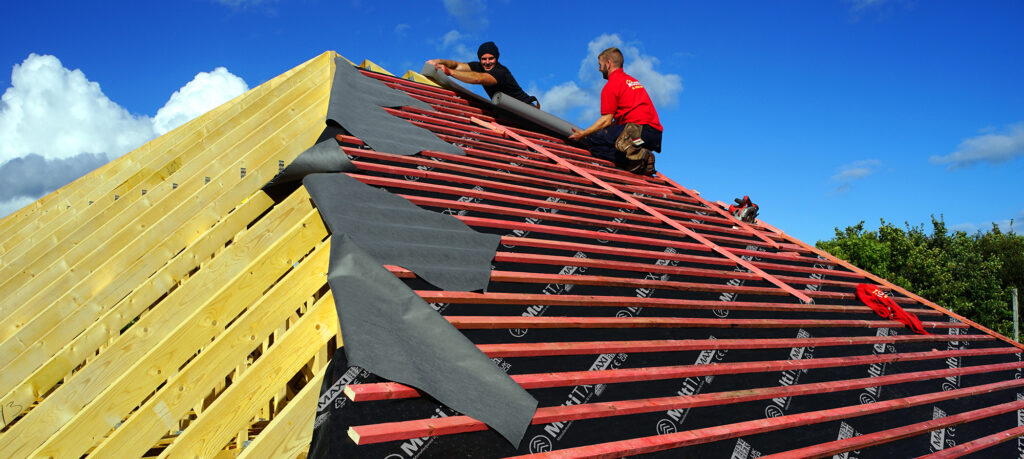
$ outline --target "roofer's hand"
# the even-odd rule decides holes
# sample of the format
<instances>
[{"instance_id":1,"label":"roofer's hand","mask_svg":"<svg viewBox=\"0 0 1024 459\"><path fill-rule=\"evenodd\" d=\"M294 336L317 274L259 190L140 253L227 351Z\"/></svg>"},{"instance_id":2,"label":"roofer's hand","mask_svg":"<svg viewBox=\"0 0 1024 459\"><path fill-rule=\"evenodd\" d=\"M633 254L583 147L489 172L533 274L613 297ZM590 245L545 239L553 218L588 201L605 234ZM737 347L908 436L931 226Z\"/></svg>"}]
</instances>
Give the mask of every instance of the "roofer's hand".
<instances>
[{"instance_id":1,"label":"roofer's hand","mask_svg":"<svg viewBox=\"0 0 1024 459\"><path fill-rule=\"evenodd\" d=\"M426 64L437 67L436 66L440 63L438 62L441 60L437 59L426 60Z\"/></svg>"},{"instance_id":2,"label":"roofer's hand","mask_svg":"<svg viewBox=\"0 0 1024 459\"><path fill-rule=\"evenodd\" d=\"M583 137L584 137L583 132L583 131L573 128L572 127L573 132L568 138L571 140L577 141Z\"/></svg>"}]
</instances>

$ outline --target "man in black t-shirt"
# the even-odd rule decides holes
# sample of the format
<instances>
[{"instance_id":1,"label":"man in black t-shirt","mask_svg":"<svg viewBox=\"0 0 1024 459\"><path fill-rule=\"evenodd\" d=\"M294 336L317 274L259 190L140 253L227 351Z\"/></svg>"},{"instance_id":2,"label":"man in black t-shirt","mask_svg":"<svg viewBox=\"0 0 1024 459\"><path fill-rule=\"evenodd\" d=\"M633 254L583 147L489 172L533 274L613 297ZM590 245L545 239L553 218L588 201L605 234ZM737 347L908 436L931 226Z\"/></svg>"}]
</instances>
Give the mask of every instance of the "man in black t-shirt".
<instances>
[{"instance_id":1,"label":"man in black t-shirt","mask_svg":"<svg viewBox=\"0 0 1024 459\"><path fill-rule=\"evenodd\" d=\"M486 42L479 46L477 54L479 61L466 63L445 59L436 59L428 60L427 64L433 65L436 69L458 80L466 83L483 85L488 96L492 97L499 92L540 108L540 104L537 98L526 93L518 84L508 68L498 62L499 52L497 46L492 42Z\"/></svg>"}]
</instances>

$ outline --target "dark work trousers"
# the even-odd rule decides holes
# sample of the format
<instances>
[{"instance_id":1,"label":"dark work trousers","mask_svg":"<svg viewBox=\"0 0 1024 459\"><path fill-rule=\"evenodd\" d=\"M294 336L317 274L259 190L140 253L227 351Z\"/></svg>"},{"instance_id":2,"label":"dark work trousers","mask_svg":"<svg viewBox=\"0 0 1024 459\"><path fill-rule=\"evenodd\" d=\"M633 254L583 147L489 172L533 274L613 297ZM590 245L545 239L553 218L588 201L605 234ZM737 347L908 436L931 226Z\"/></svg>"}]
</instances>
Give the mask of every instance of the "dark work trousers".
<instances>
[{"instance_id":1,"label":"dark work trousers","mask_svg":"<svg viewBox=\"0 0 1024 459\"><path fill-rule=\"evenodd\" d=\"M628 163L624 152L617 151L614 144L625 127L625 124L616 124L597 131L586 137L580 139L579 143L586 149L591 152L593 156L612 161L621 167ZM646 125L642 125L641 138L644 142L643 147L651 150L661 152L662 132Z\"/></svg>"}]
</instances>

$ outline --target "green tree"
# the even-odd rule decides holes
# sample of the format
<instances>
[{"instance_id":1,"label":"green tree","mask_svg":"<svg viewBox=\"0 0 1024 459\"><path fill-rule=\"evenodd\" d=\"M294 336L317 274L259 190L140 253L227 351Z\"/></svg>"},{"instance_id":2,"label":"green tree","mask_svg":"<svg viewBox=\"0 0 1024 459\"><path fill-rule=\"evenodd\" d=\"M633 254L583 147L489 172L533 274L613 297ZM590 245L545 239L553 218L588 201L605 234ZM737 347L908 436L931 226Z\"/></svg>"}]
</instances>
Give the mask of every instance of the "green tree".
<instances>
[{"instance_id":1,"label":"green tree","mask_svg":"<svg viewBox=\"0 0 1024 459\"><path fill-rule=\"evenodd\" d=\"M949 232L943 220L932 217L930 234L924 230L924 225L899 227L883 220L877 231L866 231L863 221L844 230L836 229L834 238L815 244L820 248L989 328L1005 335L1012 335L1013 326L1010 302L1010 289L1024 287L1024 236L1001 232L995 224L991 231L969 235L963 231Z\"/></svg>"}]
</instances>

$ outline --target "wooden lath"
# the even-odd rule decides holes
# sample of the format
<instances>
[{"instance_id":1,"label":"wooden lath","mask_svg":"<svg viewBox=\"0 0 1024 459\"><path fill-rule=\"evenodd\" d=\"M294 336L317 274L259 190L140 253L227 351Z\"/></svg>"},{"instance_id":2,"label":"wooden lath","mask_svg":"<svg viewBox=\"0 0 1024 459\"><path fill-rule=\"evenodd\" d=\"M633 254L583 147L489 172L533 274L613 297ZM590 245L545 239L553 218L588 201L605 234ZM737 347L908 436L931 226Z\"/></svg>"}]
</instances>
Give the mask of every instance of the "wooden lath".
<instances>
[{"instance_id":1,"label":"wooden lath","mask_svg":"<svg viewBox=\"0 0 1024 459\"><path fill-rule=\"evenodd\" d=\"M832 383L821 383L752 389L730 392L712 393L689 396L678 396L653 399L644 399L538 408L532 424L546 424L614 416L624 416L636 414L708 406L740 403L773 398L826 393L861 388L879 386L926 379L934 379L981 372L1024 368L1024 363L1017 362L988 367L951 369L893 375ZM433 418L350 427L349 434L358 445L431 436L449 435L483 430L487 428L483 423L467 416L452 416L441 419ZM631 455L639 452L623 448L622 455ZM1024 385L1024 381L1012 381L1015 388ZM1015 403L1024 409L1024 401ZM584 453L578 457L591 457ZM591 450L598 449L596 444Z\"/></svg>"},{"instance_id":2,"label":"wooden lath","mask_svg":"<svg viewBox=\"0 0 1024 459\"><path fill-rule=\"evenodd\" d=\"M311 146L322 131L336 54L328 51L126 155L0 222L5 299L0 305L0 391L5 423L0 431L0 455L61 457L164 454L191 451L210 457L225 448L253 447L248 453L308 445L312 411L331 349L341 344L333 301L326 286L327 232L303 188L277 204L259 189L300 153ZM252 442L264 433L276 440Z\"/></svg>"},{"instance_id":3,"label":"wooden lath","mask_svg":"<svg viewBox=\"0 0 1024 459\"><path fill-rule=\"evenodd\" d=\"M649 453L744 436L775 431L794 427L818 424L832 420L845 419L896 410L919 405L1001 390L1018 388L1024 385L1024 380L1011 380L996 383L948 391L944 391L864 405L790 415L768 420L751 421L671 434L580 447L533 455L534 458L590 458L594 457L613 458Z\"/></svg>"},{"instance_id":4,"label":"wooden lath","mask_svg":"<svg viewBox=\"0 0 1024 459\"><path fill-rule=\"evenodd\" d=\"M676 220L670 218L653 208L639 201L634 197L623 192L626 191L638 191L623 187L619 189L598 178L589 172L571 164L521 136L506 129L502 126L477 119L472 120L477 123L517 139L535 150L544 154L564 166L568 166L573 170L593 182L608 190L620 198L657 217L677 230L709 247L714 251L726 257L790 294L796 297L805 303L811 303L812 299L775 277L765 272L736 256L727 249L718 245Z\"/></svg>"},{"instance_id":5,"label":"wooden lath","mask_svg":"<svg viewBox=\"0 0 1024 459\"><path fill-rule=\"evenodd\" d=\"M851 293L856 283L873 281L870 276L762 224L740 224L722 208L664 177L639 178L616 170L555 138L513 128L492 131L470 125L477 118L481 127L491 127L487 112L453 99L451 94L376 74L367 74L433 105L441 115L405 108L388 111L463 147L466 157L426 151L419 157L398 158L362 149L360 140L340 135L339 140L362 171L352 176L393 191L422 206L451 214L473 227L530 236L504 236L495 262L515 263L522 271L493 270L491 280L495 288L502 283L603 286L647 289L765 295L765 287L715 284L711 278L757 280L760 276L709 268L730 266L734 260L715 257L710 244L689 242L660 227L658 222L683 221L696 235L725 246L728 252L786 284L808 287L798 292L823 304L721 301L604 296L416 291L426 300L443 305L464 304L561 307L560 316L520 317L513 309L510 315L446 316L456 326L466 328L547 328L568 331L575 327L722 326L745 327L764 326L814 327L823 334L828 327L876 326L891 329L899 325L871 320L828 319L816 322L757 319L706 319L575 317L567 308L607 307L640 308L715 308L731 311L778 311L869 314ZM972 324L946 321L929 323L934 335L818 336L812 338L529 342L477 344L489 358L531 358L591 354L813 348L857 346L877 349L889 345L945 346L946 350L802 360L741 362L714 365L714 370L689 368L668 378L697 378L730 371L793 371L912 361L972 358L983 354L1015 356L1018 349L996 345L994 334L958 334ZM746 389L730 393L701 395L695 399L734 403L753 397L796 397L964 375L1020 370L1019 361L992 366L984 365L788 386ZM353 428L356 442L393 441L483 429L483 425L466 417L450 416L440 419L418 419ZM513 375L525 387L563 387L590 384L618 384L657 373L656 367L624 370ZM534 423L565 423L601 412L612 417L634 412L668 410L674 407L646 399L582 404L571 407L542 407ZM579 450L578 457L608 454L618 456L653 451L641 447L662 440L654 437ZM778 429L858 416L871 411L848 407L792 417L798 421ZM619 272L622 276L528 272L544 266L591 267ZM370 390L378 392L367 400L417 397L415 389L387 382ZM893 298L928 320L937 317L921 299L896 291ZM1016 389L1020 383L1007 382L989 386L960 388L953 397L973 397L990 391ZM738 425L738 433L707 439L703 442L774 430L763 428L767 420ZM703 278L691 283L650 279L660 274ZM876 412L885 413L905 406L902 401L880 402ZM946 399L947 394L933 393L910 403L933 403ZM646 206L667 217L654 219L637 211ZM400 267L388 268L402 279L416 276ZM533 248L565 252L565 256L529 252ZM604 260L594 254L632 258L636 261ZM577 457L574 449L553 453L552 457ZM617 244L641 245L641 250L622 250ZM679 447L691 443L667 443L659 449ZM591 254L583 259L569 256L575 251ZM976 343L982 347L974 350L955 347ZM581 239L600 240L604 245L581 243ZM615 191L630 193L635 203ZM727 433L731 425L714 430ZM361 386L349 386L356 395Z\"/></svg>"},{"instance_id":6,"label":"wooden lath","mask_svg":"<svg viewBox=\"0 0 1024 459\"><path fill-rule=\"evenodd\" d=\"M166 174L176 171L182 161L182 155L173 155L177 150L202 139L207 132L214 133L235 115L248 106L255 104L254 109L258 109L262 97L290 79L298 71L309 68L310 61L294 68L177 128L106 164L0 220L0 256L4 266L10 265L18 253L8 251L17 245L32 246L34 242L50 236L55 221L64 226L69 222L80 222L83 215L90 218L115 202L114 195L134 201L141 194L141 189L150 189L164 180Z\"/></svg>"},{"instance_id":7,"label":"wooden lath","mask_svg":"<svg viewBox=\"0 0 1024 459\"><path fill-rule=\"evenodd\" d=\"M972 356L1014 353L1011 348L986 349L912 353L802 360L795 362L785 360L673 366L669 367L649 367L634 369L625 369L526 374L513 375L512 379L527 389L566 387L588 384L603 384L670 379L792 370L803 370L815 368L830 368L855 365L886 363L900 361L939 360ZM399 383L370 383L366 384L351 384L345 387L346 397L355 402L422 397L416 389Z\"/></svg>"}]
</instances>

